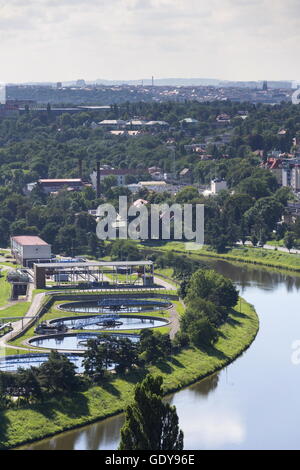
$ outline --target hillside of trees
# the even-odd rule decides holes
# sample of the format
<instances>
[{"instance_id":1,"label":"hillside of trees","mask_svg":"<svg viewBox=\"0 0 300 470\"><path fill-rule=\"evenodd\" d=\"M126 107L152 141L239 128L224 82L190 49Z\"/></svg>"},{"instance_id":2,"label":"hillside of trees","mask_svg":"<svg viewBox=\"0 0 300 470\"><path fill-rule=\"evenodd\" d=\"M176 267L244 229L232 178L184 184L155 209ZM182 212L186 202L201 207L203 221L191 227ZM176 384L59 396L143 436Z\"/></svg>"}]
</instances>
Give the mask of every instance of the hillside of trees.
<instances>
[{"instance_id":1,"label":"hillside of trees","mask_svg":"<svg viewBox=\"0 0 300 470\"><path fill-rule=\"evenodd\" d=\"M261 149L265 154L270 150L291 151L294 136L300 132L300 107L289 104L277 106L238 104L229 102L202 104L196 102L180 103L126 103L118 107L114 105L107 111L84 112L74 115L66 113L58 117L53 116L50 105L44 114L30 111L16 119L7 119L0 121L0 246L7 246L10 235L26 234L39 235L54 246L54 250L69 252L75 247L77 252L86 251L94 252L97 245L94 219L87 214L87 210L94 209L104 200L116 204L119 195L130 195L128 188L111 188L111 181L104 185L102 197L97 200L93 188L86 188L82 193L70 193L66 191L54 196L46 196L37 189L28 194L23 191L27 184L41 178L78 177L78 159L82 159L84 178L88 178L98 159L117 168L139 168L146 171L148 167L156 165L168 172L173 162L167 144L171 138L176 144L176 167L178 171L185 167L192 169L194 183L206 184L214 177L226 178L231 192L227 191L212 199L206 200L207 241L220 250L239 239L250 237L255 241L266 239L276 227L289 197L288 190L279 187L274 176L269 171L259 167L261 160L254 152ZM88 124L103 119L128 119L137 116L149 120L166 120L171 126L168 131L142 134L134 137L112 135L100 128L92 129ZM209 149L214 158L202 162L196 154L186 152L185 145L211 137L217 140L219 134L226 131L232 134L228 144ZM146 190L136 196L146 198L151 202L204 202L204 198L200 197L195 188L185 188L172 198L170 194L148 194ZM231 118L230 129L220 130L216 125L216 115L226 112ZM196 130L185 131L179 121L186 117L191 117L199 120ZM236 116L241 108L249 113L245 121ZM280 128L287 129L284 136L277 134Z\"/></svg>"}]
</instances>

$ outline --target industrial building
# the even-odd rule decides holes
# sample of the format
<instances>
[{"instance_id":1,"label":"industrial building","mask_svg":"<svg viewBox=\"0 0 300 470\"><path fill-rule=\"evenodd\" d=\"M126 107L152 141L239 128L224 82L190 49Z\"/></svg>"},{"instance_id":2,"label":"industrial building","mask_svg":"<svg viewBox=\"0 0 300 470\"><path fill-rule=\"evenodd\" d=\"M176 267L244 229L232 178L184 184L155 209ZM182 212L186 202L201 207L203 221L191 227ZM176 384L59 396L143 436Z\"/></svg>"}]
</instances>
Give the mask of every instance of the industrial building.
<instances>
[{"instance_id":1,"label":"industrial building","mask_svg":"<svg viewBox=\"0 0 300 470\"><path fill-rule=\"evenodd\" d=\"M68 282L71 284L77 284L82 287L108 287L110 283L107 280L107 275L111 276L111 286L117 286L121 285L126 286L152 287L154 282L154 266L152 261L143 261L114 261L106 262L102 261L94 262L66 262L38 263L34 263L34 282L37 289L46 287L46 278L50 276L55 278L58 283L62 282L61 276L67 276L63 282Z\"/></svg>"},{"instance_id":2,"label":"industrial building","mask_svg":"<svg viewBox=\"0 0 300 470\"><path fill-rule=\"evenodd\" d=\"M90 176L91 181L94 188L97 189L97 170L99 173L99 179L102 183L104 179L111 176L115 177L118 186L121 186L126 184L126 177L130 175L131 176L137 176L141 174L143 170L135 169L128 169L124 168L120 169L111 168L106 166L104 167L100 167L92 172Z\"/></svg>"},{"instance_id":3,"label":"industrial building","mask_svg":"<svg viewBox=\"0 0 300 470\"><path fill-rule=\"evenodd\" d=\"M17 262L22 265L27 267L40 260L47 260L51 259L51 246L39 237L37 236L12 236L11 239L11 251Z\"/></svg>"},{"instance_id":4,"label":"industrial building","mask_svg":"<svg viewBox=\"0 0 300 470\"><path fill-rule=\"evenodd\" d=\"M82 180L81 178L77 178L73 179L42 179L38 180L38 184L43 191L48 194L50 193L57 192L63 189L65 189L75 191L79 191L83 189L86 185Z\"/></svg>"}]
</instances>

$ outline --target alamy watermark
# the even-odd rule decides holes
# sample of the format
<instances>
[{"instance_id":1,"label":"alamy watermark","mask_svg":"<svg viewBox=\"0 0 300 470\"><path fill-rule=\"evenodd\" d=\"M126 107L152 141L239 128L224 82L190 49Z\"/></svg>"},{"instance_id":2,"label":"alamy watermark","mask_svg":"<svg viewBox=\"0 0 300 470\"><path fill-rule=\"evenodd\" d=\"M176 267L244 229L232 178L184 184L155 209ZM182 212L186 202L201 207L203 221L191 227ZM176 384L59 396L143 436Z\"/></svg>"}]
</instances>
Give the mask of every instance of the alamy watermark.
<instances>
[{"instance_id":1,"label":"alamy watermark","mask_svg":"<svg viewBox=\"0 0 300 470\"><path fill-rule=\"evenodd\" d=\"M170 206L167 204L155 204L135 206L134 204L128 205L127 196L120 196L118 212L113 205L108 203L100 205L97 210L97 214L98 222L96 231L97 237L101 240L131 239L134 240L168 240L185 241L185 248L188 250L194 250L202 248L204 241L204 204L177 204L175 203Z\"/></svg>"}]
</instances>

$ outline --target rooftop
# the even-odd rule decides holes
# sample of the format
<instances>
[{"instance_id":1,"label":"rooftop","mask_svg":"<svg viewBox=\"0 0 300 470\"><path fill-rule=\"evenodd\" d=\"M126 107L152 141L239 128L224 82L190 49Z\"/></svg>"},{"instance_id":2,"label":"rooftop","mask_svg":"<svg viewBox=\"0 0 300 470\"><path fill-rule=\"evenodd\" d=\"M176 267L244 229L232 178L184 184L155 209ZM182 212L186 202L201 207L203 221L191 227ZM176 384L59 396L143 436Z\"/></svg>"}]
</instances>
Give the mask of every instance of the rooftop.
<instances>
[{"instance_id":1,"label":"rooftop","mask_svg":"<svg viewBox=\"0 0 300 470\"><path fill-rule=\"evenodd\" d=\"M114 261L106 262L102 261L96 262L67 262L45 263L36 263L35 265L40 268L69 268L74 267L78 268L91 267L103 267L110 266L108 267L131 266L152 266L154 262L150 261L145 261Z\"/></svg>"},{"instance_id":2,"label":"rooftop","mask_svg":"<svg viewBox=\"0 0 300 470\"><path fill-rule=\"evenodd\" d=\"M105 119L107 120L103 120L97 124L111 125L122 124L126 124L126 121L118 119L112 120L111 120Z\"/></svg>"},{"instance_id":3,"label":"rooftop","mask_svg":"<svg viewBox=\"0 0 300 470\"><path fill-rule=\"evenodd\" d=\"M82 183L82 182L83 181L79 178L75 179L39 179L38 182L42 184L51 184L55 183L62 184Z\"/></svg>"},{"instance_id":4,"label":"rooftop","mask_svg":"<svg viewBox=\"0 0 300 470\"><path fill-rule=\"evenodd\" d=\"M166 185L166 182L164 181L159 181L156 180L152 181L141 181L138 183L139 185L148 186L148 185L151 186L156 186L160 185L161 186Z\"/></svg>"},{"instance_id":5,"label":"rooftop","mask_svg":"<svg viewBox=\"0 0 300 470\"><path fill-rule=\"evenodd\" d=\"M48 243L47 243L39 237L37 236L14 236L10 238L13 240L17 243L21 245L26 245L30 246L37 245L48 245Z\"/></svg>"}]
</instances>

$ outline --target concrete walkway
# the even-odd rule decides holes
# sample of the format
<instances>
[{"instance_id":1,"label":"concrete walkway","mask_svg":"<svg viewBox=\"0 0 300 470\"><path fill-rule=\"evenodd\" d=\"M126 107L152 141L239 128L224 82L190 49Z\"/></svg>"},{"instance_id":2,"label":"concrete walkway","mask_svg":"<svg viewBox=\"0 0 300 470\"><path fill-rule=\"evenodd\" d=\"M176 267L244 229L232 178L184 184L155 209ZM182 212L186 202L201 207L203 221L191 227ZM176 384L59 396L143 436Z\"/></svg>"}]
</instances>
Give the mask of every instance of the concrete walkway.
<instances>
[{"instance_id":1,"label":"concrete walkway","mask_svg":"<svg viewBox=\"0 0 300 470\"><path fill-rule=\"evenodd\" d=\"M154 276L154 283L161 286L165 289L168 290L172 290L176 291L177 290L177 286L174 285L165 280L160 277L156 276Z\"/></svg>"},{"instance_id":2,"label":"concrete walkway","mask_svg":"<svg viewBox=\"0 0 300 470\"><path fill-rule=\"evenodd\" d=\"M44 296L45 298L45 293L40 293L35 296L26 314L23 319L12 323L12 330L0 338L0 350L5 348L20 349L29 349L27 348L17 348L14 346L7 343L25 329L28 324L37 313L42 303Z\"/></svg>"}]
</instances>

